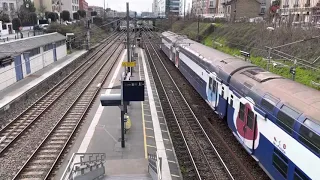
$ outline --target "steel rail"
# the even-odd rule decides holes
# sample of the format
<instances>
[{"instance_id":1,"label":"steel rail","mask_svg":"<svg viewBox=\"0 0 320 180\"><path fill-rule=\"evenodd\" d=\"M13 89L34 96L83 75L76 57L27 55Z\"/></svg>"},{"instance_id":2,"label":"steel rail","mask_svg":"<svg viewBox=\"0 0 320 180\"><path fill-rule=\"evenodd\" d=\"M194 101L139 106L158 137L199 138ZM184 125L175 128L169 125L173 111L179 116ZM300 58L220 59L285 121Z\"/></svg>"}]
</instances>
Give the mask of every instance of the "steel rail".
<instances>
[{"instance_id":1,"label":"steel rail","mask_svg":"<svg viewBox=\"0 0 320 180\"><path fill-rule=\"evenodd\" d=\"M38 120L41 115L45 112L56 102L60 99L61 95L65 93L83 74L85 74L86 70L90 68L103 54L98 57L94 62L87 66L88 60L83 63L65 78L52 88L37 101L33 104L16 118L8 124L2 129L0 131L0 135L4 134L1 139L0 144L6 144L0 151L0 155L4 153L8 148L12 144L33 124ZM104 44L101 49L100 49L94 54L90 58L90 60L96 56L101 50L107 47L107 51L112 45L108 46L110 42L107 42L105 46ZM7 139L13 132L18 133L8 140L10 142L6 142ZM67 82L67 86L63 87L61 93L59 87ZM71 79L71 83L68 83L68 79L73 77L76 73L76 77L73 79ZM30 110L32 112L28 115L26 115ZM81 74L77 78L77 73ZM9 129L9 133L4 133ZM25 120L21 117L26 116ZM47 101L43 100L48 97ZM18 125L14 126L15 123L18 123ZM82 73L81 70L85 70ZM14 127L10 129L13 125ZM58 92L54 91L57 90Z\"/></svg>"},{"instance_id":2,"label":"steel rail","mask_svg":"<svg viewBox=\"0 0 320 180\"><path fill-rule=\"evenodd\" d=\"M47 144L45 144L50 138L50 136L54 136L55 131L59 128L62 123L63 125L63 120L66 120L66 117L71 114L72 108L76 108L77 102L81 101L81 97L85 94L92 83L99 75L100 73L109 62L109 60L113 57L114 53L120 49L120 50L116 57L111 63L111 64L108 68L107 72L104 76L102 80L102 83L104 83L117 61L117 59L120 55L123 48L122 44L121 46L122 41L112 52L112 53L91 79L85 87L83 91L78 95L76 99L60 119L46 137L37 148L25 163L13 179L17 179L20 175L23 175L24 170L28 168L28 164L32 163L32 159L36 157L37 154L40 150L42 148ZM86 105L84 110L79 118L75 120L77 122L76 123L72 131L68 136L68 138L59 152L52 164L49 170L46 174L44 179L47 179L51 173L62 154L66 148L67 145L76 131L80 123L89 109L99 90L99 88L95 88L95 90L92 95L90 99L85 100ZM82 104L85 102L80 103Z\"/></svg>"},{"instance_id":3,"label":"steel rail","mask_svg":"<svg viewBox=\"0 0 320 180\"><path fill-rule=\"evenodd\" d=\"M209 137L203 128L198 119L195 115L193 111L186 100L176 84L174 80L165 66L162 61L159 55L155 49L153 45L149 39L149 43L151 47L155 53L154 53L157 57L170 78L175 88L179 94L182 99L184 104L186 105L189 112L191 112L192 115L195 121L200 128L202 133L205 135L206 139L206 141L210 143L210 145L214 151L214 152L217 156L223 168L225 169L226 173L230 179L234 179L230 172L228 168L225 164L221 157L217 151L215 147L211 141ZM212 172L213 172L212 168L211 168L210 164L207 159L207 154L206 156L201 146L199 146L202 150L202 154L203 154ZM160 77L161 77L158 72L157 69L155 69L157 74L159 77L162 87L162 88L166 89L165 88ZM175 119L178 124L180 130L181 130L179 122L177 121L179 120ZM170 102L169 99L168 95L166 92L166 96L169 102ZM156 67L153 61L154 60L150 61L153 63L154 67ZM197 139L199 138L195 138L197 141L197 144L199 144L198 140ZM188 124L191 129L192 129L188 121L187 122ZM182 131L181 131L182 135L183 136L184 136ZM150 52L147 47L147 51L148 50L150 54ZM181 107L180 105L180 107L183 113L183 111ZM192 132L194 136L195 137L195 134ZM189 149L188 147L188 151L190 151ZM174 109L173 107L170 108ZM175 94L174 97L176 97ZM187 144L186 144L187 146L189 145ZM169 103L170 104L171 106L171 103Z\"/></svg>"}]
</instances>

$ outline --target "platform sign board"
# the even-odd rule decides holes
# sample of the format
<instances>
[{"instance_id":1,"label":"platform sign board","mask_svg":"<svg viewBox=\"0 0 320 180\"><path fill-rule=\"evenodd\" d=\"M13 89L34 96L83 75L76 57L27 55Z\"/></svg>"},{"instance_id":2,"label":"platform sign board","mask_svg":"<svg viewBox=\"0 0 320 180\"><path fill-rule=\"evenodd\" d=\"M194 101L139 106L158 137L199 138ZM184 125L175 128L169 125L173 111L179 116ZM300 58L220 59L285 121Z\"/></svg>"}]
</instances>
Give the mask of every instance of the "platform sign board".
<instances>
[{"instance_id":1,"label":"platform sign board","mask_svg":"<svg viewBox=\"0 0 320 180\"><path fill-rule=\"evenodd\" d=\"M101 105L104 106L120 106L121 104L121 94L104 94L100 96Z\"/></svg>"},{"instance_id":2,"label":"platform sign board","mask_svg":"<svg viewBox=\"0 0 320 180\"><path fill-rule=\"evenodd\" d=\"M122 66L125 67L135 67L136 66L136 62L122 62Z\"/></svg>"},{"instance_id":3,"label":"platform sign board","mask_svg":"<svg viewBox=\"0 0 320 180\"><path fill-rule=\"evenodd\" d=\"M134 81L130 80L130 81L125 80L124 82L123 80L123 100L126 101L144 101L144 90L145 82L143 81Z\"/></svg>"}]
</instances>

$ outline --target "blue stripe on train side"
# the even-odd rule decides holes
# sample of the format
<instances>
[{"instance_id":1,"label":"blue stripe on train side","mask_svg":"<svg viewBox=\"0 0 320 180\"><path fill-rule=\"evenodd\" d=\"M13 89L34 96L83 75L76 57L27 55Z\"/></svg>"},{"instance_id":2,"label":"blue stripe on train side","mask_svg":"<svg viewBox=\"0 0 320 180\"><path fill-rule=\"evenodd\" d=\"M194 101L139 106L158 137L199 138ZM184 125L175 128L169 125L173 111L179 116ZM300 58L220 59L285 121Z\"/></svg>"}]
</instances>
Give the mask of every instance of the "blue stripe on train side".
<instances>
[{"instance_id":1,"label":"blue stripe on train side","mask_svg":"<svg viewBox=\"0 0 320 180\"><path fill-rule=\"evenodd\" d=\"M200 77L181 60L179 58L179 69L180 71L189 82L196 90L201 96L202 98L207 99L206 90L206 82Z\"/></svg>"}]
</instances>

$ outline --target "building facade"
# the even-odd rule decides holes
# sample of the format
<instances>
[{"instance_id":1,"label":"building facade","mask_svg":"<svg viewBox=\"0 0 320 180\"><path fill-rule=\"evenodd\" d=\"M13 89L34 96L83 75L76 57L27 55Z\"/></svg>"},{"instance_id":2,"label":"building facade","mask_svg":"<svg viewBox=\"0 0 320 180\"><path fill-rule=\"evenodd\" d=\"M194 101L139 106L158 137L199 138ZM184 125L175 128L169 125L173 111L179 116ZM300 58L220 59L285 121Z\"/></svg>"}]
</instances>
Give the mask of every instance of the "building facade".
<instances>
[{"instance_id":1,"label":"building facade","mask_svg":"<svg viewBox=\"0 0 320 180\"><path fill-rule=\"evenodd\" d=\"M66 37L58 33L51 33L43 35L31 37L10 41L0 44L0 49L6 52L10 52L13 46L16 50L17 48L17 53L2 53L0 56L0 90L5 88L16 82L21 80L27 76L43 68L56 61L60 60L67 55L66 41Z\"/></svg>"},{"instance_id":2,"label":"building facade","mask_svg":"<svg viewBox=\"0 0 320 180\"><path fill-rule=\"evenodd\" d=\"M96 11L97 12L97 16L102 17L104 16L104 11L103 7L95 6L88 6L88 12L91 12Z\"/></svg>"},{"instance_id":3,"label":"building facade","mask_svg":"<svg viewBox=\"0 0 320 180\"><path fill-rule=\"evenodd\" d=\"M165 6L167 6L166 11L167 14L170 15L179 15L180 13L180 0L168 0L167 3L169 3Z\"/></svg>"},{"instance_id":4,"label":"building facade","mask_svg":"<svg viewBox=\"0 0 320 180\"><path fill-rule=\"evenodd\" d=\"M2 10L2 13L8 14L10 19L13 19L17 12L18 7L17 5L17 1L15 0L0 0L0 13Z\"/></svg>"},{"instance_id":5,"label":"building facade","mask_svg":"<svg viewBox=\"0 0 320 180\"><path fill-rule=\"evenodd\" d=\"M201 15L205 17L208 16L212 16L218 13L218 11L219 1L222 1L220 0L193 0L192 3L193 13L196 15Z\"/></svg>"},{"instance_id":6,"label":"building facade","mask_svg":"<svg viewBox=\"0 0 320 180\"><path fill-rule=\"evenodd\" d=\"M279 0L277 1L273 1L273 5L271 9L276 14L280 16L279 21L283 23L291 23L295 25L306 24L320 24L320 0Z\"/></svg>"},{"instance_id":7,"label":"building facade","mask_svg":"<svg viewBox=\"0 0 320 180\"><path fill-rule=\"evenodd\" d=\"M79 9L82 10L88 11L88 3L84 0L79 0Z\"/></svg>"}]
</instances>

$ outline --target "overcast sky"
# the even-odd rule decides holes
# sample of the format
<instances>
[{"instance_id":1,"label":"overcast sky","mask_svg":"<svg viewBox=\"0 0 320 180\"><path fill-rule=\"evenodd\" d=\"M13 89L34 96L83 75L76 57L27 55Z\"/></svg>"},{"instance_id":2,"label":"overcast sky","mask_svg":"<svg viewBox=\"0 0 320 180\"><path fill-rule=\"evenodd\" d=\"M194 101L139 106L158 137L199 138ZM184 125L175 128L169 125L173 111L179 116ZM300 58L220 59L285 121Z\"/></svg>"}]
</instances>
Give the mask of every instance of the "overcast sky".
<instances>
[{"instance_id":1,"label":"overcast sky","mask_svg":"<svg viewBox=\"0 0 320 180\"><path fill-rule=\"evenodd\" d=\"M129 9L133 11L136 11L140 13L142 11L147 11L151 12L152 10L152 4L153 0L105 0L105 4L106 8L108 7L114 10L121 11L126 11L126 2L129 2ZM89 6L92 5L104 7L104 0L85 0L88 2ZM192 0L187 0L187 3L185 4L188 4L189 1L192 2L190 1ZM188 8L188 5L187 5L186 5L186 12Z\"/></svg>"}]
</instances>

